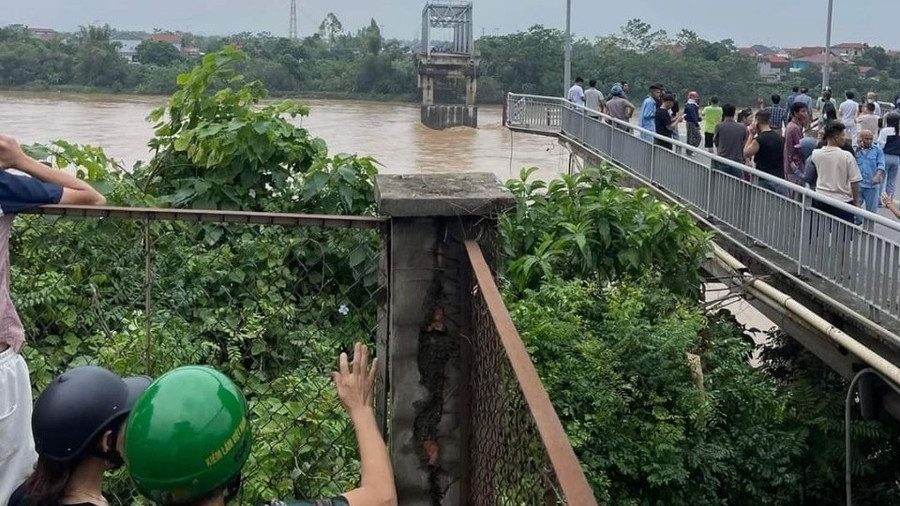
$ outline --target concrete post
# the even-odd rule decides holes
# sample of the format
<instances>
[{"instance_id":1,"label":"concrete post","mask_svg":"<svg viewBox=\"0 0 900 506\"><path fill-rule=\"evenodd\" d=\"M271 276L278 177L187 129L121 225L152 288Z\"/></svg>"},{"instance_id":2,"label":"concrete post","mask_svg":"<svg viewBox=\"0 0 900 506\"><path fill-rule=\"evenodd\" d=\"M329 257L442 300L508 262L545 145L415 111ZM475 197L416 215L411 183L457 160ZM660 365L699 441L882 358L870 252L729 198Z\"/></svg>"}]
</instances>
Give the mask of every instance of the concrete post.
<instances>
[{"instance_id":1,"label":"concrete post","mask_svg":"<svg viewBox=\"0 0 900 506\"><path fill-rule=\"evenodd\" d=\"M474 75L467 78L466 85L466 105L470 107L474 106L476 101L477 89L477 79Z\"/></svg>"},{"instance_id":2,"label":"concrete post","mask_svg":"<svg viewBox=\"0 0 900 506\"><path fill-rule=\"evenodd\" d=\"M423 88L423 94L422 105L429 106L434 105L434 77L427 75L422 76Z\"/></svg>"},{"instance_id":3,"label":"concrete post","mask_svg":"<svg viewBox=\"0 0 900 506\"><path fill-rule=\"evenodd\" d=\"M511 194L501 187L493 174L483 173L417 175L377 175L375 182L379 213L391 217L389 306L388 381L391 399L389 443L400 504L404 506L462 506L469 503L468 444L471 427L469 381L471 349L465 336L471 336L470 312L472 291L469 263L463 245L464 238L496 235L496 222L489 218L514 205Z\"/></svg>"}]
</instances>

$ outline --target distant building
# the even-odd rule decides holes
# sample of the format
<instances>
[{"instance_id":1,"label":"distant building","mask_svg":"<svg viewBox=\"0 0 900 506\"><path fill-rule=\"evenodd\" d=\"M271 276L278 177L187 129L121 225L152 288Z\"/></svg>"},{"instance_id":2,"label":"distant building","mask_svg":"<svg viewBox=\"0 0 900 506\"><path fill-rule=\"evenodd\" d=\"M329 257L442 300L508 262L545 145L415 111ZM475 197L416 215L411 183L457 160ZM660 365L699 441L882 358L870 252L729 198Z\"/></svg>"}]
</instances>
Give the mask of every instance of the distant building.
<instances>
[{"instance_id":1,"label":"distant building","mask_svg":"<svg viewBox=\"0 0 900 506\"><path fill-rule=\"evenodd\" d=\"M46 28L35 28L29 27L25 30L33 37L41 40L47 42L55 40L60 37L59 33L52 29Z\"/></svg>"},{"instance_id":2,"label":"distant building","mask_svg":"<svg viewBox=\"0 0 900 506\"><path fill-rule=\"evenodd\" d=\"M179 34L168 32L161 32L152 34L149 39L154 42L160 42L172 44L179 52L182 50L183 44L183 37Z\"/></svg>"},{"instance_id":3,"label":"distant building","mask_svg":"<svg viewBox=\"0 0 900 506\"><path fill-rule=\"evenodd\" d=\"M876 78L878 73L877 69L872 67L864 66L860 66L858 70L859 70L859 79L869 79Z\"/></svg>"},{"instance_id":4,"label":"distant building","mask_svg":"<svg viewBox=\"0 0 900 506\"><path fill-rule=\"evenodd\" d=\"M762 79L768 81L781 81L789 72L791 62L786 58L773 54L757 57L757 68Z\"/></svg>"},{"instance_id":5,"label":"distant building","mask_svg":"<svg viewBox=\"0 0 900 506\"><path fill-rule=\"evenodd\" d=\"M203 55L199 48L186 46L183 46L181 50L181 55L188 57L198 57Z\"/></svg>"},{"instance_id":6,"label":"distant building","mask_svg":"<svg viewBox=\"0 0 900 506\"><path fill-rule=\"evenodd\" d=\"M777 53L775 50L769 47L762 45L756 45L749 47L738 48L739 54L756 58L756 57L773 55Z\"/></svg>"},{"instance_id":7,"label":"distant building","mask_svg":"<svg viewBox=\"0 0 900 506\"><path fill-rule=\"evenodd\" d=\"M835 52L852 60L863 56L865 52L868 48L867 44L861 43L842 43L831 47Z\"/></svg>"},{"instance_id":8,"label":"distant building","mask_svg":"<svg viewBox=\"0 0 900 506\"><path fill-rule=\"evenodd\" d=\"M115 39L110 41L118 46L117 51L119 55L129 63L139 63L137 54L137 47L143 40L131 39Z\"/></svg>"},{"instance_id":9,"label":"distant building","mask_svg":"<svg viewBox=\"0 0 900 506\"><path fill-rule=\"evenodd\" d=\"M785 48L782 50L791 60L811 57L817 55L824 55L826 49L822 46L804 46L806 47L794 48Z\"/></svg>"}]
</instances>

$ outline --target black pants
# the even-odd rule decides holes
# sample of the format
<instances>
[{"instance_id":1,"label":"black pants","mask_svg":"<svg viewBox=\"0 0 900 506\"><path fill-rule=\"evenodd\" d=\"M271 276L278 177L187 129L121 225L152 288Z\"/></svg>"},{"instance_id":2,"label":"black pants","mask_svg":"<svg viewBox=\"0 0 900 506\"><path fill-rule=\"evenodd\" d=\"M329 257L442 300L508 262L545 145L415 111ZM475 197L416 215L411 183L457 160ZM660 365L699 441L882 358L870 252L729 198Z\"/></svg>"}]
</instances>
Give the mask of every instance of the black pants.
<instances>
[{"instance_id":1,"label":"black pants","mask_svg":"<svg viewBox=\"0 0 900 506\"><path fill-rule=\"evenodd\" d=\"M818 200L813 200L813 207L821 211L851 224L854 224L854 214L826 203ZM847 202L848 205L853 205L853 202Z\"/></svg>"}]
</instances>

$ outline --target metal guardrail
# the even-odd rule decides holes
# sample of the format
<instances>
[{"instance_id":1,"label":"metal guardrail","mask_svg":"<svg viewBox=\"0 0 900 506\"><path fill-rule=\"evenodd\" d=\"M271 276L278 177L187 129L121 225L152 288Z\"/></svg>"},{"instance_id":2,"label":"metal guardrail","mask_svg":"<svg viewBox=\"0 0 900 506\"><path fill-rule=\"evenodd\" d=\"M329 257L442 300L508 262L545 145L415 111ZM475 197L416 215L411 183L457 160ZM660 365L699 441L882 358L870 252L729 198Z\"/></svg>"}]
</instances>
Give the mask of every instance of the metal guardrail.
<instances>
[{"instance_id":1,"label":"metal guardrail","mask_svg":"<svg viewBox=\"0 0 900 506\"><path fill-rule=\"evenodd\" d=\"M596 506L597 502L563 427L537 374L536 370L504 304L483 251L476 240L466 240L465 245L476 285L473 292L472 381L471 501L474 506Z\"/></svg>"},{"instance_id":2,"label":"metal guardrail","mask_svg":"<svg viewBox=\"0 0 900 506\"><path fill-rule=\"evenodd\" d=\"M594 111L587 111L591 115L601 115L599 120L582 113L584 109L561 98L508 94L505 123L512 129L558 134L603 158L623 167L642 180L666 190L705 215L738 231L756 243L777 252L794 265L795 274L813 273L866 303L871 317L885 315L900 323L900 223L835 200L777 177L709 153L702 149L670 139ZM863 225L846 222L820 209L825 206L832 206L857 216ZM796 198L788 197L762 187L762 181L788 189ZM721 166L751 174L751 182L722 171ZM643 140L641 136L659 138L673 145L671 150Z\"/></svg>"}]
</instances>

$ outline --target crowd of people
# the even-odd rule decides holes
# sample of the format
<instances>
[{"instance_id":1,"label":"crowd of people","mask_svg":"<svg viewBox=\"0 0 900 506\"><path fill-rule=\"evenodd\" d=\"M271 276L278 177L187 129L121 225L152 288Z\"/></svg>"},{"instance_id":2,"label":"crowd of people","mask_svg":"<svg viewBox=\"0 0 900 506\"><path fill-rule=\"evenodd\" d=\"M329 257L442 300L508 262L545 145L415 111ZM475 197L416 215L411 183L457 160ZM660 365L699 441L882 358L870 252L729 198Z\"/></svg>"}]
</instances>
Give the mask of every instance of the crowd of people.
<instances>
[{"instance_id":1,"label":"crowd of people","mask_svg":"<svg viewBox=\"0 0 900 506\"><path fill-rule=\"evenodd\" d=\"M102 487L105 472L125 465L139 493L161 506L223 506L239 493L242 471L250 453L252 428L247 402L240 388L224 374L210 367L186 366L169 371L155 380L147 377L123 378L104 368L92 366L74 368L56 377L33 402L29 370L21 353L26 335L9 293L9 241L12 222L17 213L45 204L104 205L106 199L88 184L63 171L52 169L24 154L15 140L0 134L0 337L0 506L110 506ZM338 396L354 426L360 454L361 483L358 488L328 499L290 501L295 506L396 506L397 499L390 459L374 415L373 405L376 362L369 363L366 346L356 343L352 362L342 353L333 376ZM25 174L14 174L7 169L14 169Z\"/></svg>"},{"instance_id":2,"label":"crowd of people","mask_svg":"<svg viewBox=\"0 0 900 506\"><path fill-rule=\"evenodd\" d=\"M861 102L854 91L846 91L842 102L838 103L829 87L824 87L820 97L814 101L806 87L794 87L783 102L780 94L773 94L768 102L759 98L755 108L739 108L729 103L722 104L714 95L701 107L699 93L690 91L682 111L676 96L661 83L653 83L642 103L637 120L643 140L667 149L674 149L671 140L679 140L680 127L684 124L687 144L698 148L702 145L708 152L735 163L730 164L712 160L712 167L738 178L750 179L750 174L739 167L751 166L776 178L809 188L841 202L876 212L881 205L893 211L900 157L900 96L899 92L893 99L892 111L884 111L875 92L869 92ZM610 99L606 101L593 79L585 91L583 79L577 78L566 99L597 119L602 114L629 124L637 108L628 100L627 83L617 83L610 89ZM859 222L854 214L816 200L815 206L844 220ZM760 186L785 196L800 197L775 181L759 178ZM688 156L695 156L698 151L684 150Z\"/></svg>"}]
</instances>

